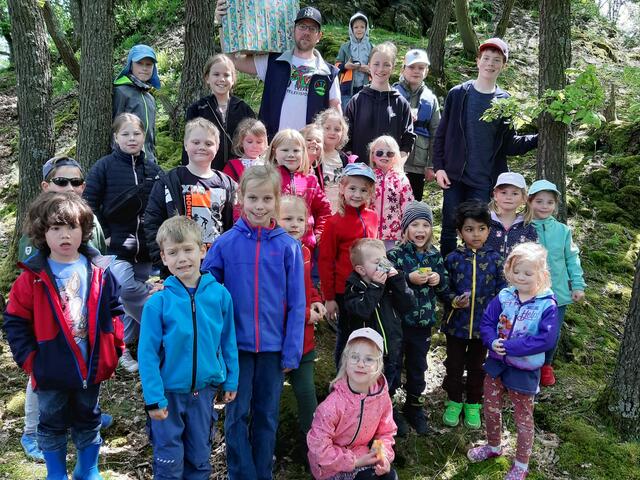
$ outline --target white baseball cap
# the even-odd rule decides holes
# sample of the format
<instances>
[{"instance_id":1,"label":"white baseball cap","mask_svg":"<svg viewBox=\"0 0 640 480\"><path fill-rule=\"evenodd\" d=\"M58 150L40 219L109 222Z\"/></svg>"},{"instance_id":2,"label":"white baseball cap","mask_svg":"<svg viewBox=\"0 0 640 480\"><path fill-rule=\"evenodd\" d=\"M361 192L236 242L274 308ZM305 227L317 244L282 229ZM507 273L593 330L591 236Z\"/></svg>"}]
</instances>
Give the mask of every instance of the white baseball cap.
<instances>
[{"instance_id":1,"label":"white baseball cap","mask_svg":"<svg viewBox=\"0 0 640 480\"><path fill-rule=\"evenodd\" d=\"M359 338L364 338L369 340L373 342L378 348L382 353L384 350L384 342L382 336L378 332L371 328L366 327L355 330L351 333L348 339L347 343Z\"/></svg>"},{"instance_id":2,"label":"white baseball cap","mask_svg":"<svg viewBox=\"0 0 640 480\"><path fill-rule=\"evenodd\" d=\"M415 63L425 63L426 65L430 65L430 63L427 52L421 49L410 49L406 54L404 58L404 65L409 66Z\"/></svg>"},{"instance_id":3,"label":"white baseball cap","mask_svg":"<svg viewBox=\"0 0 640 480\"><path fill-rule=\"evenodd\" d=\"M522 175L518 173L514 172L504 172L499 175L496 182L494 189L501 185L510 185L527 190L526 181Z\"/></svg>"}]
</instances>

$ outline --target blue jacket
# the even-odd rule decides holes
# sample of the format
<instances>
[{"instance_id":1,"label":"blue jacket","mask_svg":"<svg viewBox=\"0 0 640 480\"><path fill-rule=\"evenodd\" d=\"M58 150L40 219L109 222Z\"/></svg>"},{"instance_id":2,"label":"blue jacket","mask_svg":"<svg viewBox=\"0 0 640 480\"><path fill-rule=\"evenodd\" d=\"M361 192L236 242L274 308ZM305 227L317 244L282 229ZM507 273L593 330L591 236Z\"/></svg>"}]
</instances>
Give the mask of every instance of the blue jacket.
<instances>
[{"instance_id":1,"label":"blue jacket","mask_svg":"<svg viewBox=\"0 0 640 480\"><path fill-rule=\"evenodd\" d=\"M166 407L168 403L165 392L186 393L199 390L208 386L222 384L223 391L237 391L239 371L232 302L229 292L210 274L206 273L201 276L193 295L174 275L164 281L164 289L154 294L146 303L143 310L138 351L139 369L146 409L151 410Z\"/></svg>"},{"instance_id":2,"label":"blue jacket","mask_svg":"<svg viewBox=\"0 0 640 480\"><path fill-rule=\"evenodd\" d=\"M462 177L467 158L467 148L465 132L465 112L467 96L474 81L468 81L451 89L448 94L434 141L434 151L433 164L434 170L445 170L450 180L459 181ZM492 164L492 177L494 181L500 173L508 171L506 155L521 155L536 147L538 143L538 134L521 136L517 135L504 118L499 124L494 143L494 152ZM496 99L508 98L509 94L496 86L494 95Z\"/></svg>"},{"instance_id":3,"label":"blue jacket","mask_svg":"<svg viewBox=\"0 0 640 480\"><path fill-rule=\"evenodd\" d=\"M445 308L441 330L445 333L464 339L480 339L480 324L484 310L489 303L501 290L507 286L503 274L503 260L499 253L485 245L476 251L461 245L446 257L445 264L449 277L449 301ZM453 298L466 292L470 293L469 306L465 308L453 308L451 304Z\"/></svg>"},{"instance_id":4,"label":"blue jacket","mask_svg":"<svg viewBox=\"0 0 640 480\"><path fill-rule=\"evenodd\" d=\"M538 236L535 226L531 223L525 225L523 217L519 215L509 229L505 229L502 223L495 212L491 211L491 215L490 232L485 245L500 253L504 260L516 245L527 242L537 242Z\"/></svg>"},{"instance_id":5,"label":"blue jacket","mask_svg":"<svg viewBox=\"0 0 640 480\"><path fill-rule=\"evenodd\" d=\"M502 290L490 303L484 313L480 329L483 343L489 350L489 356L485 365L486 372L494 378L500 377L504 385L509 389L528 394L535 394L538 386L540 369L545 362L545 352L553 348L558 334L557 306L553 292L549 289L522 303L514 286ZM499 338L504 339L503 343L506 353L503 357L491 349L492 343Z\"/></svg>"},{"instance_id":6,"label":"blue jacket","mask_svg":"<svg viewBox=\"0 0 640 480\"><path fill-rule=\"evenodd\" d=\"M304 286L304 267L302 251L298 242L291 237L280 227L269 228L253 227L241 217L231 229L219 237L209 250L202 265L202 269L211 272L219 282L223 283L232 296L238 349L251 352L281 352L281 368L297 368L302 354L306 302Z\"/></svg>"}]
</instances>

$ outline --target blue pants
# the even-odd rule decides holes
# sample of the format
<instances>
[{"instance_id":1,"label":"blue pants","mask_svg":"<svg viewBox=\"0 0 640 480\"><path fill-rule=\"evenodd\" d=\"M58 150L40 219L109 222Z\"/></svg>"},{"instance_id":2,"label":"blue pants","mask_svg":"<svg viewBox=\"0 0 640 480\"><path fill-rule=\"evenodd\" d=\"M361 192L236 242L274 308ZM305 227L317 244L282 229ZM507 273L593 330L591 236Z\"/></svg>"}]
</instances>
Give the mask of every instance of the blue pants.
<instances>
[{"instance_id":1,"label":"blue pants","mask_svg":"<svg viewBox=\"0 0 640 480\"><path fill-rule=\"evenodd\" d=\"M136 344L139 334L141 317L143 308L148 296L151 286L146 283L149 278L152 266L151 262L136 263L132 263L125 260L115 260L111 267L111 271L121 287L120 298L125 311L125 315L123 319L124 327L124 341L126 345Z\"/></svg>"},{"instance_id":2,"label":"blue pants","mask_svg":"<svg viewBox=\"0 0 640 480\"><path fill-rule=\"evenodd\" d=\"M458 205L468 200L477 199L485 202L489 202L491 193L491 187L481 188L472 187L458 181L452 181L449 188L443 190L442 223L442 229L440 243L440 248L443 259L449 253L455 249L457 244L457 232L455 214Z\"/></svg>"},{"instance_id":3,"label":"blue pants","mask_svg":"<svg viewBox=\"0 0 640 480\"><path fill-rule=\"evenodd\" d=\"M236 399L226 406L225 430L226 452L229 480L271 480L279 412L279 404L284 378L280 363L281 359L281 352L266 352L256 353L239 351L239 383Z\"/></svg>"},{"instance_id":4,"label":"blue pants","mask_svg":"<svg viewBox=\"0 0 640 480\"><path fill-rule=\"evenodd\" d=\"M57 451L67 447L67 431L70 427L72 439L77 449L83 449L91 445L101 443L100 431L101 421L101 413L98 402L100 385L89 385L86 389L46 390L36 389L38 401L39 413L39 421L37 429L37 439L39 447L45 452Z\"/></svg>"},{"instance_id":5,"label":"blue pants","mask_svg":"<svg viewBox=\"0 0 640 480\"><path fill-rule=\"evenodd\" d=\"M153 447L153 470L155 479L186 479L193 480L198 479L205 480L209 478L211 467L209 460L214 431L217 418L217 414L213 406L216 389L210 386L196 392L190 393L166 393L168 404L168 417L164 420L156 420L148 419L148 426Z\"/></svg>"},{"instance_id":6,"label":"blue pants","mask_svg":"<svg viewBox=\"0 0 640 480\"><path fill-rule=\"evenodd\" d=\"M560 338L562 325L563 325L567 305L557 307L558 313L557 311L558 327L558 335L555 342L553 349L546 352L545 355L545 365L551 365L557 349Z\"/></svg>"}]
</instances>

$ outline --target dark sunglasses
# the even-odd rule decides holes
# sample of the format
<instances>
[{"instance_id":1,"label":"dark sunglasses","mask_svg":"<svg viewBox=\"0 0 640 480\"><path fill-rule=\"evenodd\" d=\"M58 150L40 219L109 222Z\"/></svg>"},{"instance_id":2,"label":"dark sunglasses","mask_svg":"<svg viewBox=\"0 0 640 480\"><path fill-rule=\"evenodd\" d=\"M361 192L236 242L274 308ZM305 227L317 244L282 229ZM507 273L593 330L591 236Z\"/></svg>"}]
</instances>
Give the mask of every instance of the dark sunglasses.
<instances>
[{"instance_id":1,"label":"dark sunglasses","mask_svg":"<svg viewBox=\"0 0 640 480\"><path fill-rule=\"evenodd\" d=\"M78 177L74 178L59 177L55 177L50 179L50 183L51 182L60 187L67 187L70 183L72 187L78 187L82 186L86 181L82 178Z\"/></svg>"},{"instance_id":2,"label":"dark sunglasses","mask_svg":"<svg viewBox=\"0 0 640 480\"><path fill-rule=\"evenodd\" d=\"M388 158L392 158L395 156L395 152L391 151L376 150L374 153L376 157L382 157L386 156Z\"/></svg>"}]
</instances>

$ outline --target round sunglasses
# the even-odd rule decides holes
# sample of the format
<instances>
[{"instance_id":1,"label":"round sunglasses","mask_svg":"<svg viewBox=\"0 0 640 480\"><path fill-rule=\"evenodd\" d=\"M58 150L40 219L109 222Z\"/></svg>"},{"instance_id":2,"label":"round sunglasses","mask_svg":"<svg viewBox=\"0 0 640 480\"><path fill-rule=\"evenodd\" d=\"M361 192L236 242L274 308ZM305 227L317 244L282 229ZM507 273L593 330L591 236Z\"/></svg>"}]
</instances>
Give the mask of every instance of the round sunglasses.
<instances>
[{"instance_id":1,"label":"round sunglasses","mask_svg":"<svg viewBox=\"0 0 640 480\"><path fill-rule=\"evenodd\" d=\"M377 157L382 157L386 156L388 158L392 158L395 156L395 152L393 151L389 151L377 150L373 154Z\"/></svg>"}]
</instances>

